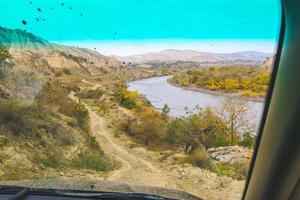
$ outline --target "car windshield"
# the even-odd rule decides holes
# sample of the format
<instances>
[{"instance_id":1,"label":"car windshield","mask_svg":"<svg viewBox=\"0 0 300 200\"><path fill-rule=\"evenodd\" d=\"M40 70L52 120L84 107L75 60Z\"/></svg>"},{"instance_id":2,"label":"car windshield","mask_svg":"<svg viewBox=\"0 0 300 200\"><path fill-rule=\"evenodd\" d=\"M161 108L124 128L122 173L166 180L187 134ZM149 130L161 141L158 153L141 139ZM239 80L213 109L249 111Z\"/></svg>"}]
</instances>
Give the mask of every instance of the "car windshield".
<instances>
[{"instance_id":1,"label":"car windshield","mask_svg":"<svg viewBox=\"0 0 300 200\"><path fill-rule=\"evenodd\" d=\"M154 193L165 189L164 195L171 191L179 190L204 199L241 199L268 89L280 29L281 11L279 0L163 0L159 1L143 0L1 0L0 5L0 181L0 185L5 184L47 188L91 189L105 191L124 191L124 183L132 190L144 193Z\"/></svg>"}]
</instances>

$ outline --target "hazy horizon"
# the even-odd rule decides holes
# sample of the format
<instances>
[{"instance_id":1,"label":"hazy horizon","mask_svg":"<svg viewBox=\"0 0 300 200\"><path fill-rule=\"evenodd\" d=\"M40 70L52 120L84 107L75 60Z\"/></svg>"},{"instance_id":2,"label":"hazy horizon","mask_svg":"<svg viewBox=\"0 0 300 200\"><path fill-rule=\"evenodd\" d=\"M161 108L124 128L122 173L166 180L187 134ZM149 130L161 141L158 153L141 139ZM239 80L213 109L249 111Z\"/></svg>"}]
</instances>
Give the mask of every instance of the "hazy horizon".
<instances>
[{"instance_id":1,"label":"hazy horizon","mask_svg":"<svg viewBox=\"0 0 300 200\"><path fill-rule=\"evenodd\" d=\"M168 40L124 40L102 41L51 41L60 44L84 48L95 50L100 53L107 56L130 56L162 51L171 49L178 50L192 50L200 52L217 53L230 53L246 51L257 51L266 53L271 54L275 54L277 42L273 40L196 40L170 39Z\"/></svg>"}]
</instances>

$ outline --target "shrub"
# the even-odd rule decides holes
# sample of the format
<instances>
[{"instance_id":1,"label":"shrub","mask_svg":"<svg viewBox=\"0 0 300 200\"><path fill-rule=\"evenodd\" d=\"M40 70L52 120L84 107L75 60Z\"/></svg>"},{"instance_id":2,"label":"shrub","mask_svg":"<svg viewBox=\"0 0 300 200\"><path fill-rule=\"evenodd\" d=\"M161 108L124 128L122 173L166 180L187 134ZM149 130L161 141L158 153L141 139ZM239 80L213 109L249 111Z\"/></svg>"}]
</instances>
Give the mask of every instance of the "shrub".
<instances>
[{"instance_id":1,"label":"shrub","mask_svg":"<svg viewBox=\"0 0 300 200\"><path fill-rule=\"evenodd\" d=\"M160 113L159 113L151 108L146 107L137 112L138 119L133 121L129 121L129 125L128 126L124 126L127 130L128 133L143 142L143 144L147 146L149 145L162 143L162 121Z\"/></svg>"},{"instance_id":2,"label":"shrub","mask_svg":"<svg viewBox=\"0 0 300 200\"><path fill-rule=\"evenodd\" d=\"M100 147L96 139L96 137L92 136L89 135L87 139L87 143L91 148L96 150L100 150Z\"/></svg>"},{"instance_id":3,"label":"shrub","mask_svg":"<svg viewBox=\"0 0 300 200\"><path fill-rule=\"evenodd\" d=\"M242 141L239 142L239 145L244 146L242 147L252 148L255 143L255 136L253 136L249 133L247 133L243 135L243 137Z\"/></svg>"},{"instance_id":4,"label":"shrub","mask_svg":"<svg viewBox=\"0 0 300 200\"><path fill-rule=\"evenodd\" d=\"M221 174L221 175L231 177L235 177L236 174L235 169L234 167L224 164L220 163L216 163L218 164L216 165L218 169Z\"/></svg>"},{"instance_id":5,"label":"shrub","mask_svg":"<svg viewBox=\"0 0 300 200\"><path fill-rule=\"evenodd\" d=\"M98 151L88 151L88 150L82 153L81 153L72 160L73 166L77 168L89 169L99 171L106 171L110 169L111 167L111 165L108 160L104 157L103 153L99 153Z\"/></svg>"},{"instance_id":6,"label":"shrub","mask_svg":"<svg viewBox=\"0 0 300 200\"><path fill-rule=\"evenodd\" d=\"M233 146L237 144L237 143L236 141L232 141L228 139L224 138L219 138L214 142L214 146L216 147L229 146Z\"/></svg>"},{"instance_id":7,"label":"shrub","mask_svg":"<svg viewBox=\"0 0 300 200\"><path fill-rule=\"evenodd\" d=\"M137 104L136 99L138 96L139 95L138 92L132 92L127 90L125 84L124 86L124 83L122 84L116 88L115 92L115 96L116 98L118 103L122 106L128 109L132 109L136 107Z\"/></svg>"},{"instance_id":8,"label":"shrub","mask_svg":"<svg viewBox=\"0 0 300 200\"><path fill-rule=\"evenodd\" d=\"M198 148L192 153L186 157L184 161L185 163L189 163L195 166L202 168L209 169L210 167L210 162L208 154L205 150Z\"/></svg>"},{"instance_id":9,"label":"shrub","mask_svg":"<svg viewBox=\"0 0 300 200\"><path fill-rule=\"evenodd\" d=\"M53 81L46 84L35 99L35 103L40 107L51 109L55 109L55 111L70 117L74 117L76 103L71 100L68 96L71 90L75 91L78 90L78 86L71 84L63 84L57 81Z\"/></svg>"},{"instance_id":10,"label":"shrub","mask_svg":"<svg viewBox=\"0 0 300 200\"><path fill-rule=\"evenodd\" d=\"M1 137L0 135L0 148L1 148L7 145L8 143L8 139L4 137ZM1 159L0 158L0 160L1 160Z\"/></svg>"},{"instance_id":11,"label":"shrub","mask_svg":"<svg viewBox=\"0 0 300 200\"><path fill-rule=\"evenodd\" d=\"M83 127L85 123L88 118L89 114L88 111L84 105L81 101L80 99L76 105L75 110L75 116L78 121L79 125L82 127Z\"/></svg>"},{"instance_id":12,"label":"shrub","mask_svg":"<svg viewBox=\"0 0 300 200\"><path fill-rule=\"evenodd\" d=\"M61 145L68 146L66 145L71 145L75 143L75 140L74 135L73 137L70 133L62 132L60 134L59 132L58 138L59 144Z\"/></svg>"},{"instance_id":13,"label":"shrub","mask_svg":"<svg viewBox=\"0 0 300 200\"><path fill-rule=\"evenodd\" d=\"M65 162L60 151L56 148L53 146L49 146L45 149L45 153L39 156L38 157L37 159L39 163L43 164L46 167L57 168L62 167L65 163ZM41 153L40 151L39 153Z\"/></svg>"},{"instance_id":14,"label":"shrub","mask_svg":"<svg viewBox=\"0 0 300 200\"><path fill-rule=\"evenodd\" d=\"M71 73L70 69L66 68L63 68L63 73L68 74L66 75L71 75Z\"/></svg>"}]
</instances>

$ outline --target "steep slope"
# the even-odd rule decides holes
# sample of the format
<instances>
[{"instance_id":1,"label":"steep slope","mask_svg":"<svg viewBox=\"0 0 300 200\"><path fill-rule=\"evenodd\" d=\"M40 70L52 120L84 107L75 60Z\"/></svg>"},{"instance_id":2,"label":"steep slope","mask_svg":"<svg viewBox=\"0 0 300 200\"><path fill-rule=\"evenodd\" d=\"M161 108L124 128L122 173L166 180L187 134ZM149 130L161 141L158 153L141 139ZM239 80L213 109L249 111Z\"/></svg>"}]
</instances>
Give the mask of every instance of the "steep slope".
<instances>
[{"instance_id":1,"label":"steep slope","mask_svg":"<svg viewBox=\"0 0 300 200\"><path fill-rule=\"evenodd\" d=\"M12 56L14 65L14 69L32 70L33 71L43 75L53 75L59 71L58 69L69 68L76 70L77 72L95 74L107 71L111 72L116 71L119 65L118 61L113 58L104 56L97 52L81 48L69 47L51 43L39 37L25 31L17 29L15 30L0 27L0 46L8 47Z\"/></svg>"},{"instance_id":2,"label":"steep slope","mask_svg":"<svg viewBox=\"0 0 300 200\"><path fill-rule=\"evenodd\" d=\"M106 157L94 137L90 135L87 126L89 119L79 102L73 102L67 95L72 91L78 91L80 86L76 85L81 76L90 76L94 74L113 73L120 68L115 60L89 50L53 44L30 33L20 30L0 28L0 48L9 50L11 57L0 63L0 161L0 180L6 180L36 178L51 176L59 176L60 170L67 169L68 173L83 173L88 169L97 174L102 171L109 171L114 165Z\"/></svg>"},{"instance_id":3,"label":"steep slope","mask_svg":"<svg viewBox=\"0 0 300 200\"><path fill-rule=\"evenodd\" d=\"M10 66L6 65L0 72L5 74L2 83L3 89L10 91L13 97L31 100L35 98L35 97L50 77L59 77L65 74L98 75L106 73L116 73L120 70L119 63L116 59L104 56L97 52L91 50L80 48L58 45L47 41L39 37L25 31L16 29L16 30L0 27L0 45L8 49L11 56Z\"/></svg>"},{"instance_id":4,"label":"steep slope","mask_svg":"<svg viewBox=\"0 0 300 200\"><path fill-rule=\"evenodd\" d=\"M32 34L25 31L24 30L16 29L15 30L2 27L0 27L0 45L3 46L11 48L12 47L17 48L37 50L48 49L52 49L54 48L52 44L45 40Z\"/></svg>"}]
</instances>

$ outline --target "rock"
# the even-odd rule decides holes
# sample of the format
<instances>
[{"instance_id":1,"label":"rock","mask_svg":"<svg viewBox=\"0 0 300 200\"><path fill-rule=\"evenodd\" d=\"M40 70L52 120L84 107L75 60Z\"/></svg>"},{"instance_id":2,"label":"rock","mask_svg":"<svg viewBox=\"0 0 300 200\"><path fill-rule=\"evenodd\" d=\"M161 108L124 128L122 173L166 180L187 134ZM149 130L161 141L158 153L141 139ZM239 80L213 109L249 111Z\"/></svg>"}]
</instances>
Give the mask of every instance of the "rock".
<instances>
[{"instance_id":1,"label":"rock","mask_svg":"<svg viewBox=\"0 0 300 200\"><path fill-rule=\"evenodd\" d=\"M64 176L64 173L62 172L60 172L60 176Z\"/></svg>"},{"instance_id":2,"label":"rock","mask_svg":"<svg viewBox=\"0 0 300 200\"><path fill-rule=\"evenodd\" d=\"M224 163L229 163L231 164L239 162L247 162L251 158L252 152L251 150L238 146L226 146L228 147L224 147L212 148L208 149L208 151L211 157L217 161Z\"/></svg>"}]
</instances>

